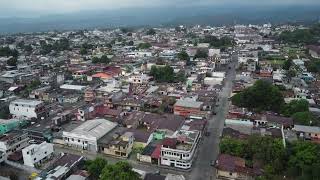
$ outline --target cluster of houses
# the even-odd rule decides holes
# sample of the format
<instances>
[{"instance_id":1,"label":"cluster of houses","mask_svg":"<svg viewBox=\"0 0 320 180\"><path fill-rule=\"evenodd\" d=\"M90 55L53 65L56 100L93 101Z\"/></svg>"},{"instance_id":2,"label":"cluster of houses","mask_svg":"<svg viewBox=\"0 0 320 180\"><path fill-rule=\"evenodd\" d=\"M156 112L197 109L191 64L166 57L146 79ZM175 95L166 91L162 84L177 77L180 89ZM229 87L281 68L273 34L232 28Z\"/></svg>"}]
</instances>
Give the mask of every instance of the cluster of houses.
<instances>
[{"instance_id":1,"label":"cluster of houses","mask_svg":"<svg viewBox=\"0 0 320 180\"><path fill-rule=\"evenodd\" d=\"M290 47L293 45L282 44L275 39L259 37L258 33L261 32L258 27L246 26L240 26L235 29L239 34L236 36L237 44L236 48L239 53L238 62L238 68L232 91L231 97L237 93L241 92L246 88L252 86L254 82L260 79L272 82L273 84L284 88L282 92L286 103L296 100L305 99L309 104L309 111L318 121L320 108L318 99L319 95L317 73L307 71L306 65L315 58L319 58L319 47L314 45L303 47ZM313 125L314 123L310 121L310 125L300 125L291 117L285 117L280 114L272 112L264 112L260 113L252 112L245 108L235 106L230 103L229 110L226 116L223 132L221 137L227 137L237 139L247 139L252 135L265 136L269 136L282 139L283 145L286 146L286 143L298 140L316 143L320 143L320 127ZM263 174L261 167L248 166L245 159L227 154L220 154L215 162L216 174L218 179L252 179ZM281 56L284 58L282 62L292 58L292 63L290 70L296 72L293 76L288 75L288 71L276 64L271 64L275 61L281 61ZM285 49L292 49L296 53L294 57L290 57L288 53ZM305 50L306 54L302 57L298 54ZM276 31L269 33L276 33L281 30L279 26ZM278 60L267 59L274 56ZM257 35L255 39L253 33Z\"/></svg>"}]
</instances>

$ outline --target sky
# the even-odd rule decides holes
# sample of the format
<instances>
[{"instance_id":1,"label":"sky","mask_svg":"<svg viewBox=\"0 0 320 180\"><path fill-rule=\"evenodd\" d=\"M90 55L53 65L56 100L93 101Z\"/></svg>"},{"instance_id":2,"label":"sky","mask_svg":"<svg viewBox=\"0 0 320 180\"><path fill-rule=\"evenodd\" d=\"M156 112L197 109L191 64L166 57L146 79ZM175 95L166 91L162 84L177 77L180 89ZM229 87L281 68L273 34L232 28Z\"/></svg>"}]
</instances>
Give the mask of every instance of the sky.
<instances>
[{"instance_id":1,"label":"sky","mask_svg":"<svg viewBox=\"0 0 320 180\"><path fill-rule=\"evenodd\" d=\"M108 10L126 8L148 8L162 6L170 6L179 7L183 6L208 5L233 5L237 4L241 5L245 5L247 4L260 6L267 5L307 5L320 4L320 0L0 0L0 17L13 17L45 15L54 14L62 14L78 12L92 10Z\"/></svg>"}]
</instances>

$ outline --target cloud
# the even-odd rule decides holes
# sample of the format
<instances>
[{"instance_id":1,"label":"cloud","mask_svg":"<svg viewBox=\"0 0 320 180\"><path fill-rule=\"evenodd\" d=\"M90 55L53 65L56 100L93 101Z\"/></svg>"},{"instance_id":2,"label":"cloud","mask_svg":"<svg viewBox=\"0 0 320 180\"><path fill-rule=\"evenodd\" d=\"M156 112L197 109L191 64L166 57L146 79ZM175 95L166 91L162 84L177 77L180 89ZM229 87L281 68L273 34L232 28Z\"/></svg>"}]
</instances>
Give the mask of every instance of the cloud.
<instances>
[{"instance_id":1,"label":"cloud","mask_svg":"<svg viewBox=\"0 0 320 180\"><path fill-rule=\"evenodd\" d=\"M37 14L71 13L79 11L90 10L105 10L126 8L137 7L143 7L147 8L161 6L175 6L179 7L184 6L209 5L229 5L239 4L262 5L271 5L310 4L319 4L319 0L270 0L266 1L258 0L0 0L0 15L12 16L26 12Z\"/></svg>"}]
</instances>

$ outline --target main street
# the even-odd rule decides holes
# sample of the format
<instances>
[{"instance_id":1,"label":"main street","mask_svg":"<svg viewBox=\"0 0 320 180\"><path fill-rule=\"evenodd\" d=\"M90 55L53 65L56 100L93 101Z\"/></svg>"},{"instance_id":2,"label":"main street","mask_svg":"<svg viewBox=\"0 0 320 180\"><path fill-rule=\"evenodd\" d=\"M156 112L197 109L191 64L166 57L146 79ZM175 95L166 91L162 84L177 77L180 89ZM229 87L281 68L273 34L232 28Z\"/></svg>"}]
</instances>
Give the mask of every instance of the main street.
<instances>
[{"instance_id":1,"label":"main street","mask_svg":"<svg viewBox=\"0 0 320 180\"><path fill-rule=\"evenodd\" d=\"M215 179L215 172L214 167L210 166L212 160L216 160L219 153L219 146L220 136L222 133L224 125L225 116L228 110L229 104L228 99L231 93L233 80L235 79L235 67L237 59L236 55L232 56L233 62L228 66L232 68L230 69L227 68L227 72L225 80L224 86L219 96L219 106L215 109L216 114L213 118L208 121L208 131L212 134L208 137L205 136L203 140L200 142L197 156L194 160L194 163L191 172L185 172L169 168L164 168L163 166L159 166L148 164L141 163L137 161L131 160L127 160L134 168L142 170L148 172L156 172L158 171L162 174L180 174L185 175L186 179L195 180L211 180ZM57 152L62 152L81 155L89 159L93 159L98 156L100 156L106 159L111 163L115 163L122 160L117 158L112 157L101 154L92 153L79 151L67 148L62 146L56 145L54 150Z\"/></svg>"},{"instance_id":2,"label":"main street","mask_svg":"<svg viewBox=\"0 0 320 180\"><path fill-rule=\"evenodd\" d=\"M216 116L209 120L208 125L208 131L212 134L208 137L205 137L200 145L197 158L194 161L193 167L192 171L190 175L190 180L211 180L215 179L216 173L214 168L210 165L212 161L216 160L219 153L219 148L220 136L223 130L225 118L225 116L228 110L229 104L228 99L231 93L232 89L233 81L235 78L236 73L235 68L237 57L236 55L232 55L232 63L228 66L232 68L227 70L228 71L225 80L225 84L220 94L220 98L219 105L216 109Z\"/></svg>"}]
</instances>

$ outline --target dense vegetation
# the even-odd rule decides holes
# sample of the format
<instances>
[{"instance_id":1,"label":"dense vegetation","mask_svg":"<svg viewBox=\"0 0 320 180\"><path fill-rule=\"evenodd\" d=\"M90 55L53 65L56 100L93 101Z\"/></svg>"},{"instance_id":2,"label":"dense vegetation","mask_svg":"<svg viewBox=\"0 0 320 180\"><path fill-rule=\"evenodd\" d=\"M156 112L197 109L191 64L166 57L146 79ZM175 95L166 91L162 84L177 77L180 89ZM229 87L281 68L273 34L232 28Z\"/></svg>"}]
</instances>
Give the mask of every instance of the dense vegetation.
<instances>
[{"instance_id":1,"label":"dense vegetation","mask_svg":"<svg viewBox=\"0 0 320 180\"><path fill-rule=\"evenodd\" d=\"M191 65L190 57L189 56L186 51L182 51L177 54L177 58L180 60L186 61L186 65L188 66Z\"/></svg>"},{"instance_id":2,"label":"dense vegetation","mask_svg":"<svg viewBox=\"0 0 320 180\"><path fill-rule=\"evenodd\" d=\"M183 82L186 80L185 76L183 72L175 73L173 68L167 65L163 67L152 66L150 73L150 75L154 77L155 80L160 83L167 82L165 83Z\"/></svg>"},{"instance_id":3,"label":"dense vegetation","mask_svg":"<svg viewBox=\"0 0 320 180\"><path fill-rule=\"evenodd\" d=\"M284 100L282 95L280 91L277 86L272 85L272 83L262 80L257 80L254 85L245 89L241 92L237 94L232 97L232 103L240 107L244 107L249 109L250 110L260 111L265 110L271 110L276 112L280 112L279 111L284 103Z\"/></svg>"},{"instance_id":4,"label":"dense vegetation","mask_svg":"<svg viewBox=\"0 0 320 180\"><path fill-rule=\"evenodd\" d=\"M7 46L5 47L0 47L0 57L10 57L10 56L14 57L18 57L19 54L17 50L15 49L11 49Z\"/></svg>"},{"instance_id":5,"label":"dense vegetation","mask_svg":"<svg viewBox=\"0 0 320 180\"><path fill-rule=\"evenodd\" d=\"M224 36L226 37L221 37L220 39L214 36L209 35L207 36L206 36L202 39L199 41L202 43L209 43L210 45L210 47L219 48L224 48L231 47L233 44L233 40L231 38Z\"/></svg>"},{"instance_id":6,"label":"dense vegetation","mask_svg":"<svg viewBox=\"0 0 320 180\"><path fill-rule=\"evenodd\" d=\"M101 158L98 157L97 159L91 160L86 161L86 168L92 177L93 179L108 180L138 180L140 179L139 174L133 171L131 165L130 165L126 162L118 162L115 164L108 164L108 163L105 159Z\"/></svg>"},{"instance_id":7,"label":"dense vegetation","mask_svg":"<svg viewBox=\"0 0 320 180\"><path fill-rule=\"evenodd\" d=\"M198 49L194 57L194 59L201 58L207 58L208 56L208 51L204 49Z\"/></svg>"},{"instance_id":8,"label":"dense vegetation","mask_svg":"<svg viewBox=\"0 0 320 180\"><path fill-rule=\"evenodd\" d=\"M108 55L103 55L99 58L100 57L93 57L92 62L93 63L95 64L100 63L104 64L108 64L112 61L106 56Z\"/></svg>"},{"instance_id":9,"label":"dense vegetation","mask_svg":"<svg viewBox=\"0 0 320 180\"><path fill-rule=\"evenodd\" d=\"M148 49L153 46L149 43L142 43L138 44L138 47L136 48L141 49Z\"/></svg>"},{"instance_id":10,"label":"dense vegetation","mask_svg":"<svg viewBox=\"0 0 320 180\"><path fill-rule=\"evenodd\" d=\"M312 44L317 43L320 38L320 24L317 24L308 29L298 29L291 32L290 31L286 31L282 32L279 36L279 40L280 40L287 43L294 44Z\"/></svg>"},{"instance_id":11,"label":"dense vegetation","mask_svg":"<svg viewBox=\"0 0 320 180\"><path fill-rule=\"evenodd\" d=\"M309 142L298 141L292 144L288 144L286 150L284 147L281 139L279 139L267 136L265 137L256 136L252 136L245 140L234 139L227 137L223 138L220 143L220 147L221 153L224 153L240 157L246 159L246 163L249 167L256 163L262 164L262 167L264 171L264 175L258 179L282 179L283 176L287 176L294 179L303 179L307 180L318 179L320 174L319 170L320 164L320 158L318 158L320 154L320 145Z\"/></svg>"},{"instance_id":12,"label":"dense vegetation","mask_svg":"<svg viewBox=\"0 0 320 180\"><path fill-rule=\"evenodd\" d=\"M63 38L59 40L54 42L53 44L48 43L45 41L40 41L41 50L40 51L41 54L45 55L53 51L60 51L69 50L70 48L70 44L68 39L64 38Z\"/></svg>"}]
</instances>

